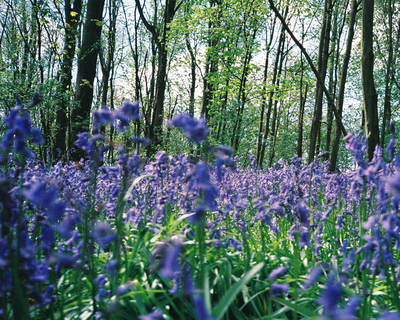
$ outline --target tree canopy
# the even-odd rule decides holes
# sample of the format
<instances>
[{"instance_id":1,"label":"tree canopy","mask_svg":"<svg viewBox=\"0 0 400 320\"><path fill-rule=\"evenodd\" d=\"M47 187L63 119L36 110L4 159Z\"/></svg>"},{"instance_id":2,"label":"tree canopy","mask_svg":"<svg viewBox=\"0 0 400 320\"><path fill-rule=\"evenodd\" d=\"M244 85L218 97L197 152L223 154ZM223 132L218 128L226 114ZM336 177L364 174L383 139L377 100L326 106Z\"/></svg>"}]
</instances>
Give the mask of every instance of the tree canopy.
<instances>
[{"instance_id":1,"label":"tree canopy","mask_svg":"<svg viewBox=\"0 0 400 320\"><path fill-rule=\"evenodd\" d=\"M174 153L188 152L202 157L202 147L184 140L181 132L168 128L168 120L178 113L186 113L195 118L204 117L210 132L207 148L222 144L230 146L244 162L253 154L258 165L265 168L282 158L287 160L296 155L310 162L318 158L331 161L330 171L336 171L339 165L347 166L352 160L341 141L346 134L362 130L369 142L369 161L377 145L385 149L391 136L388 132L390 122L397 119L399 87L396 65L400 40L400 10L394 0L306 0L249 0L166 0L160 1L138 0L71 0L55 1L33 0L1 0L0 6L0 110L4 115L15 105L15 94L26 102L38 91L44 101L30 110L34 122L43 132L45 144L39 147L41 159L78 160L83 155L74 144L77 133L93 130L93 112L105 105L113 110L126 100L139 102L141 117L122 134L113 123L104 125L100 129L114 145L124 144L126 148L137 148L135 137L149 138L153 141L139 152L152 156L161 149ZM106 161L114 161L117 148L108 150Z\"/></svg>"}]
</instances>

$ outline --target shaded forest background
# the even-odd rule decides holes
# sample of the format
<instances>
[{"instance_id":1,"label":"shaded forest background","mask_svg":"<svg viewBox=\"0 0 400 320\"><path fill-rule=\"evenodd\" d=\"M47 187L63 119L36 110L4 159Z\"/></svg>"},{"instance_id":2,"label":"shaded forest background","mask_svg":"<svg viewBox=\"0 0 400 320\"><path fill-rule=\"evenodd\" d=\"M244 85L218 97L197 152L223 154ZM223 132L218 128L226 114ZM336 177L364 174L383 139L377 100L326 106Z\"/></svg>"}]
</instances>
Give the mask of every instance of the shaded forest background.
<instances>
[{"instance_id":1,"label":"shaded forest background","mask_svg":"<svg viewBox=\"0 0 400 320\"><path fill-rule=\"evenodd\" d=\"M288 160L296 154L309 163L319 157L331 161L331 172L339 165L348 166L352 157L346 153L342 139L346 133L363 131L368 139L368 156L370 160L377 144L383 147L390 141L389 122L398 118L399 83L397 63L400 41L400 5L393 0L287 0L202 0L51 0L0 0L0 111L4 117L15 104L15 93L28 103L35 92L40 92L44 102L28 111L44 134L45 142L38 150L39 158L56 160L79 159L81 152L70 153L77 133L91 130L91 112L104 105L116 110L124 100L139 101L142 118L124 134L118 133L113 126L104 126L102 131L114 146L124 144L127 149L135 149L134 136L150 137L152 143L140 152L152 157L158 149L174 154L189 152L201 153L202 149L190 144L179 131L168 129L167 120L184 111L194 117L204 116L211 131L207 147L222 144L231 146L243 160L254 154L258 165L265 168L282 158ZM109 161L114 161L117 148L111 148L107 155ZM0 130L6 131L2 122Z\"/></svg>"}]
</instances>

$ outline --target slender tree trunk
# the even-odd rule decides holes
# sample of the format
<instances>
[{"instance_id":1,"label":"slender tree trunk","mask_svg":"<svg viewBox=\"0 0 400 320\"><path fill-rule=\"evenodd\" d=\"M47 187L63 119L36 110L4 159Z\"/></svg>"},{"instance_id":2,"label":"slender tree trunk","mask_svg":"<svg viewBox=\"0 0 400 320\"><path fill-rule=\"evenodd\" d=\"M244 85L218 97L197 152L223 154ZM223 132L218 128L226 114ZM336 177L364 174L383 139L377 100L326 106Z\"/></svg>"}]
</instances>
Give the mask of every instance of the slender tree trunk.
<instances>
[{"instance_id":1,"label":"slender tree trunk","mask_svg":"<svg viewBox=\"0 0 400 320\"><path fill-rule=\"evenodd\" d=\"M262 87L261 106L259 123L257 143L256 162L258 166L261 166L260 160L262 145L263 129L264 117L265 109L267 101L267 88L266 88L268 72L270 50L274 34L275 27L276 23L276 17L274 18L270 34L269 41L268 40L268 30L266 30L266 56L265 61L263 78Z\"/></svg>"},{"instance_id":2,"label":"slender tree trunk","mask_svg":"<svg viewBox=\"0 0 400 320\"><path fill-rule=\"evenodd\" d=\"M82 46L78 60L78 67L76 85L76 94L75 98L78 104L72 111L71 115L72 129L72 135L70 138L70 148L76 139L76 135L81 132L88 132L89 130L91 108L93 97L93 88L96 71L97 58L100 47L100 41L102 25L102 19L104 4L105 0L88 0L87 7L86 19L83 31ZM78 160L84 155L83 152L79 151L72 155L74 160Z\"/></svg>"},{"instance_id":3,"label":"slender tree trunk","mask_svg":"<svg viewBox=\"0 0 400 320\"><path fill-rule=\"evenodd\" d=\"M265 125L263 139L259 159L259 165L261 168L263 163L269 132L270 134L270 118L272 110L273 102L273 97L275 89L272 89L269 94L268 106ZM282 28L280 35L277 51L275 59L273 75L272 82L272 86L276 85L278 69L279 62L280 60L280 56L283 55L283 50L284 42L285 38L284 29ZM284 15L283 20L285 20L287 16L288 12L288 6L286 6Z\"/></svg>"},{"instance_id":4,"label":"slender tree trunk","mask_svg":"<svg viewBox=\"0 0 400 320\"><path fill-rule=\"evenodd\" d=\"M189 102L189 115L194 118L194 106L195 98L196 78L196 59L193 48L191 46L190 42L188 38L188 35L186 35L186 46L189 52L190 56L191 77L190 95Z\"/></svg>"},{"instance_id":5,"label":"slender tree trunk","mask_svg":"<svg viewBox=\"0 0 400 320\"><path fill-rule=\"evenodd\" d=\"M387 125L390 120L391 116L391 82L390 84L391 76L391 68L393 61L393 42L392 38L393 32L393 14L392 1L388 0L388 21L389 25L388 36L388 54L386 71L385 82L384 110L382 123L381 136L381 146L383 147L385 144L385 136L387 128Z\"/></svg>"},{"instance_id":6,"label":"slender tree trunk","mask_svg":"<svg viewBox=\"0 0 400 320\"><path fill-rule=\"evenodd\" d=\"M247 48L243 64L243 67L238 95L239 106L237 116L232 134L231 144L234 150L238 150L242 120L243 118L244 109L246 102L246 90L247 78L250 71L250 63L252 56L253 50L252 43L254 42L257 32L258 28L255 26L253 26L253 33L251 36L250 43Z\"/></svg>"},{"instance_id":7,"label":"slender tree trunk","mask_svg":"<svg viewBox=\"0 0 400 320\"><path fill-rule=\"evenodd\" d=\"M345 86L346 82L348 67L350 59L352 44L354 33L355 20L358 8L357 0L352 0L348 31L346 47L341 74L339 85L337 103L337 109L341 116L343 108ZM330 164L329 171L333 173L336 169L336 165L339 151L341 131L337 121L336 120L334 130L334 137L332 145L331 159Z\"/></svg>"},{"instance_id":8,"label":"slender tree trunk","mask_svg":"<svg viewBox=\"0 0 400 320\"><path fill-rule=\"evenodd\" d=\"M331 20L332 14L332 0L325 0L325 3L323 15L323 23L321 29L318 57L318 73L323 81L324 81L326 74L329 55L330 39ZM323 88L317 80L316 87L316 93L315 104L310 135L310 146L308 158L308 163L311 163L314 159L316 149L318 149L317 144L318 139L320 136L320 132L322 115L323 93Z\"/></svg>"},{"instance_id":9,"label":"slender tree trunk","mask_svg":"<svg viewBox=\"0 0 400 320\"><path fill-rule=\"evenodd\" d=\"M152 35L153 44L156 44L158 56L157 74L155 86L155 91L154 102L152 105L152 112L151 123L149 127L149 137L152 141L147 151L148 155L152 155L158 149L163 146L163 129L162 129L164 117L164 102L165 96L168 55L167 46L167 39L170 26L175 14L182 2L176 6L176 0L167 0L163 12L163 20L160 28L158 25L157 18L157 14L155 11L153 25L149 23L144 15L140 0L135 1L141 19L147 29Z\"/></svg>"},{"instance_id":10,"label":"slender tree trunk","mask_svg":"<svg viewBox=\"0 0 400 320\"><path fill-rule=\"evenodd\" d=\"M299 102L299 107L298 122L297 127L298 131L297 150L297 156L302 159L302 155L303 133L303 122L305 105L307 97L308 86L307 82L306 85L303 98L303 85L304 71L303 52L301 52L300 55L300 69L301 67L300 73L301 71L300 78L300 90L299 95L300 93ZM304 24L302 21L302 42L303 44L304 36Z\"/></svg>"},{"instance_id":11,"label":"slender tree trunk","mask_svg":"<svg viewBox=\"0 0 400 320\"><path fill-rule=\"evenodd\" d=\"M214 74L218 71L218 60L215 52L217 45L219 41L219 38L215 30L220 26L219 18L219 10L215 10L218 12L218 17L213 17L209 20L208 25L208 29L209 37L208 44L209 48L207 49L206 56L206 60L205 73L203 81L203 96L201 112L204 117L209 121L210 119L210 114L209 109L212 102L214 89L213 84L210 78ZM213 8L217 7L221 4L219 0L210 0L210 7Z\"/></svg>"},{"instance_id":12,"label":"slender tree trunk","mask_svg":"<svg viewBox=\"0 0 400 320\"><path fill-rule=\"evenodd\" d=\"M281 109L281 103L279 106L279 110L277 113L277 115L276 122L274 126L275 127L274 131L273 142L270 154L269 165L269 167L271 167L273 163L273 160L275 156L276 144L279 128L280 119ZM278 102L279 101L276 101L276 105Z\"/></svg>"},{"instance_id":13,"label":"slender tree trunk","mask_svg":"<svg viewBox=\"0 0 400 320\"><path fill-rule=\"evenodd\" d=\"M373 67L374 62L373 45L373 24L374 0L363 0L362 17L361 55L361 79L364 103L365 123L365 127L366 137L368 141L368 158L370 162L373 158L373 155L375 148L379 143L379 128L377 102L377 95L374 82Z\"/></svg>"},{"instance_id":14,"label":"slender tree trunk","mask_svg":"<svg viewBox=\"0 0 400 320\"><path fill-rule=\"evenodd\" d=\"M341 131L345 135L347 135L347 131L344 126L342 120L341 116L338 111L330 94L324 83L323 79L320 76L317 69L314 64L311 58L307 52L304 47L295 36L287 24L285 20L279 12L275 6L273 0L268 0L270 7L275 14L281 22L284 28L301 51L304 55L312 71L317 79L323 90L327 99L333 110Z\"/></svg>"}]
</instances>

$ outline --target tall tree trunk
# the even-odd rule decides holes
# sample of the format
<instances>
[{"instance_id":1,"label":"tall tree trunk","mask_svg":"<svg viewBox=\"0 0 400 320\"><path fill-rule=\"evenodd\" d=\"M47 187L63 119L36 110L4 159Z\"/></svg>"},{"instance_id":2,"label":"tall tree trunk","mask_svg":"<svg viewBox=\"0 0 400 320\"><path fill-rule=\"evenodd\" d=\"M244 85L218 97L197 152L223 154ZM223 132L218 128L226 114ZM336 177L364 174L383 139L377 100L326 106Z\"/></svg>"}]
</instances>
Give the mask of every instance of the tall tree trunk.
<instances>
[{"instance_id":1,"label":"tall tree trunk","mask_svg":"<svg viewBox=\"0 0 400 320\"><path fill-rule=\"evenodd\" d=\"M262 85L261 106L258 132L257 143L256 162L258 166L261 166L260 160L262 145L263 129L264 117L265 109L267 101L267 88L266 88L268 72L269 62L269 58L270 50L272 42L274 36L274 32L276 23L276 16L273 21L272 27L269 36L269 41L268 38L268 31L266 28L266 55L264 69L263 80Z\"/></svg>"},{"instance_id":2,"label":"tall tree trunk","mask_svg":"<svg viewBox=\"0 0 400 320\"><path fill-rule=\"evenodd\" d=\"M100 41L102 25L102 17L105 0L88 0L87 7L86 19L83 30L82 47L79 55L76 85L76 94L75 98L78 104L72 111L71 115L72 129L72 133L70 139L70 147L72 147L72 143L76 140L76 135L81 132L88 132L89 130L91 108L93 97L93 90L94 80L96 73L97 58L100 47ZM84 154L80 150L72 156L74 160L79 160Z\"/></svg>"},{"instance_id":3,"label":"tall tree trunk","mask_svg":"<svg viewBox=\"0 0 400 320\"><path fill-rule=\"evenodd\" d=\"M391 68L393 61L393 42L392 38L393 32L393 14L392 1L388 0L388 13L387 11L389 27L388 34L388 54L386 71L385 82L384 110L382 123L381 136L381 146L383 147L385 144L385 136L387 128L387 125L390 120L391 116L391 82L390 84L391 76Z\"/></svg>"},{"instance_id":4,"label":"tall tree trunk","mask_svg":"<svg viewBox=\"0 0 400 320\"><path fill-rule=\"evenodd\" d=\"M358 4L357 0L352 0L347 39L346 45L346 49L344 57L340 80L339 85L337 103L337 109L341 116L342 113L344 98L344 94L347 75L348 67L350 59L352 44L354 33L355 20L358 8ZM339 149L341 132L338 122L336 120L334 130L334 137L332 147L331 158L329 170L330 172L334 172L336 170L336 166Z\"/></svg>"},{"instance_id":5,"label":"tall tree trunk","mask_svg":"<svg viewBox=\"0 0 400 320\"><path fill-rule=\"evenodd\" d=\"M275 127L274 130L273 141L270 154L269 163L269 167L271 167L273 163L273 160L275 156L276 145L277 137L279 129L280 118L282 105L281 104L282 100L279 105L279 109L276 115L276 120L274 126ZM276 104L279 102L277 101L274 103Z\"/></svg>"},{"instance_id":6,"label":"tall tree trunk","mask_svg":"<svg viewBox=\"0 0 400 320\"><path fill-rule=\"evenodd\" d=\"M246 52L243 64L242 62L243 68L240 83L238 94L239 107L237 112L237 116L232 134L231 144L234 150L238 150L239 144L240 135L241 127L243 116L244 109L246 102L246 90L247 78L250 71L250 63L252 56L253 51L253 47L252 43L254 42L257 32L258 28L255 26L253 26L253 33L251 36L250 42L246 51ZM246 42L250 41L246 38Z\"/></svg>"},{"instance_id":7,"label":"tall tree trunk","mask_svg":"<svg viewBox=\"0 0 400 320\"><path fill-rule=\"evenodd\" d=\"M370 162L373 158L375 148L379 143L379 128L377 102L377 95L374 82L373 67L374 62L373 45L373 24L374 0L363 0L362 17L361 53L361 80L364 104L365 124L365 131L368 142L368 158Z\"/></svg>"},{"instance_id":8,"label":"tall tree trunk","mask_svg":"<svg viewBox=\"0 0 400 320\"><path fill-rule=\"evenodd\" d=\"M82 0L75 0L71 9L71 0L65 0L64 6L65 18L65 33L63 53L60 73L61 91L61 98L60 105L56 112L56 129L54 135L54 142L53 155L54 159L65 158L67 149L66 140L67 142L68 117L67 116L70 110L70 96L72 80L72 69L76 46L76 38L78 34L78 25L80 20L82 8ZM70 15L73 11L74 16ZM58 150L61 152L59 156Z\"/></svg>"},{"instance_id":9,"label":"tall tree trunk","mask_svg":"<svg viewBox=\"0 0 400 320\"><path fill-rule=\"evenodd\" d=\"M318 72L322 80L324 81L326 74L329 55L330 39L331 20L332 14L332 0L325 0L325 3L323 15L323 23L321 29L318 57ZM317 80L316 87L316 93L315 104L310 135L310 146L308 158L308 163L310 163L314 160L315 152L317 145L317 141L319 136L321 125L322 114L323 92L323 88Z\"/></svg>"},{"instance_id":10,"label":"tall tree trunk","mask_svg":"<svg viewBox=\"0 0 400 320\"><path fill-rule=\"evenodd\" d=\"M209 109L212 102L214 89L212 81L210 81L210 77L218 71L218 57L217 59L215 51L219 41L219 37L216 32L220 24L219 18L219 10L216 10L218 16L210 19L208 23L208 31L209 35L208 44L209 48L207 49L206 56L206 61L205 72L203 82L203 96L201 112L204 117L208 120L210 120L210 114ZM210 0L210 8L218 7L220 4L220 0Z\"/></svg>"},{"instance_id":11,"label":"tall tree trunk","mask_svg":"<svg viewBox=\"0 0 400 320\"><path fill-rule=\"evenodd\" d=\"M190 56L191 77L190 93L189 104L189 115L194 118L194 106L195 98L196 78L196 59L193 48L192 47L189 40L188 35L186 35L186 46L189 52Z\"/></svg>"},{"instance_id":12,"label":"tall tree trunk","mask_svg":"<svg viewBox=\"0 0 400 320\"><path fill-rule=\"evenodd\" d=\"M262 167L269 133L270 133L270 118L272 110L273 102L273 97L275 89L272 89L269 94L268 106L266 118L264 131L261 149L258 163L259 167ZM277 51L274 64L274 68L272 82L272 86L274 87L276 83L277 79L278 68L281 55L283 55L283 51L285 36L285 32L283 28L281 29L280 36ZM287 16L288 12L288 6L286 6L284 15L282 20L285 20Z\"/></svg>"},{"instance_id":13,"label":"tall tree trunk","mask_svg":"<svg viewBox=\"0 0 400 320\"><path fill-rule=\"evenodd\" d=\"M170 26L175 14L179 8L182 2L176 5L176 0L167 0L164 7L162 27L157 26L158 22L156 20L156 13L155 13L153 25L149 23L144 15L140 0L135 0L136 5L139 12L140 17L146 28L152 35L152 41L156 44L158 53L157 78L156 76L154 103L152 105L151 125L149 127L149 137L152 141L147 151L148 155L152 155L155 151L163 145L162 127L164 118L164 102L166 85L167 65L168 60L167 41L168 33Z\"/></svg>"}]
</instances>

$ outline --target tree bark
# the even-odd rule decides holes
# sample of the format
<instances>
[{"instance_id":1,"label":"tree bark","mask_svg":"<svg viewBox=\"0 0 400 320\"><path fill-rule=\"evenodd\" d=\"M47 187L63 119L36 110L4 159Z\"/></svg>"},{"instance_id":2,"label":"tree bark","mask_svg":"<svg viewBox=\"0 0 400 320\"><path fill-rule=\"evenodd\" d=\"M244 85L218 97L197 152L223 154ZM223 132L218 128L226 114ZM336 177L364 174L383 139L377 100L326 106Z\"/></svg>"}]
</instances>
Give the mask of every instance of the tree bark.
<instances>
[{"instance_id":1,"label":"tree bark","mask_svg":"<svg viewBox=\"0 0 400 320\"><path fill-rule=\"evenodd\" d=\"M134 0L138 9L140 17L146 28L152 35L152 41L157 45L158 57L157 74L155 86L155 93L151 121L149 128L149 138L153 141L149 146L147 154L150 156L155 153L155 151L163 145L162 128L164 116L164 100L165 96L168 53L166 44L169 30L169 26L182 3L176 4L176 0L167 0L164 8L162 25L161 29L155 20L154 25L150 24L144 15L140 0Z\"/></svg>"},{"instance_id":2,"label":"tree bark","mask_svg":"<svg viewBox=\"0 0 400 320\"><path fill-rule=\"evenodd\" d=\"M373 67L374 62L373 45L373 24L374 0L363 0L362 17L361 54L361 80L364 104L365 124L365 131L368 142L368 158L370 162L373 158L375 148L379 143L379 128L377 104L377 95L374 82Z\"/></svg>"},{"instance_id":3,"label":"tree bark","mask_svg":"<svg viewBox=\"0 0 400 320\"><path fill-rule=\"evenodd\" d=\"M268 107L267 111L264 131L258 162L259 167L262 167L264 159L266 147L267 142L270 131L270 119L272 110L273 102L273 97L275 89L272 89L269 93L268 103ZM285 37L284 27L282 27L279 40L277 51L274 64L274 68L272 82L272 86L275 87L277 79L280 59L281 55L283 55L283 49L284 45ZM286 6L284 16L282 21L284 21L287 16L288 12L288 6Z\"/></svg>"},{"instance_id":4,"label":"tree bark","mask_svg":"<svg viewBox=\"0 0 400 320\"><path fill-rule=\"evenodd\" d=\"M321 32L319 45L318 60L318 73L323 81L325 81L326 74L329 55L330 39L331 20L332 12L332 0L325 0L323 23L321 28ZM308 163L310 163L314 160L315 152L317 145L317 141L320 136L320 132L322 115L323 93L323 89L320 83L317 80L316 87L316 93L315 104L310 135L310 147L308 157Z\"/></svg>"},{"instance_id":5,"label":"tree bark","mask_svg":"<svg viewBox=\"0 0 400 320\"><path fill-rule=\"evenodd\" d=\"M71 8L71 0L65 0L64 6L65 18L65 34L61 68L59 76L60 76L61 88L61 102L56 114L56 128L54 136L54 141L53 158L58 159L65 158L67 149L66 140L67 142L68 117L67 116L70 110L70 96L72 80L72 69L76 46L76 38L78 34L78 25L80 20L82 8L82 0L75 0ZM77 13L72 17L71 12ZM59 156L58 150L61 152Z\"/></svg>"},{"instance_id":6,"label":"tree bark","mask_svg":"<svg viewBox=\"0 0 400 320\"><path fill-rule=\"evenodd\" d=\"M210 76L211 76L218 71L218 59L215 58L215 52L219 39L217 35L214 35L215 30L214 29L218 28L220 24L219 19L219 15L217 17L210 19L208 23L209 37L208 44L209 48L206 53L206 61L205 72L203 82L203 96L201 114L209 121L210 115L209 109L212 102L214 89L212 81L210 81ZM220 5L220 0L210 0L210 7L216 7Z\"/></svg>"},{"instance_id":7,"label":"tree bark","mask_svg":"<svg viewBox=\"0 0 400 320\"><path fill-rule=\"evenodd\" d=\"M350 16L349 21L349 29L346 44L346 49L344 57L340 80L339 85L337 103L337 109L341 117L343 107L345 86L346 82L348 67L350 59L352 44L354 33L355 20L358 8L358 4L357 0L352 0ZM330 164L329 171L333 173L336 169L336 166L338 155L340 143L341 130L338 124L338 120L336 119L334 130L334 137L332 145L331 159Z\"/></svg>"},{"instance_id":8,"label":"tree bark","mask_svg":"<svg viewBox=\"0 0 400 320\"><path fill-rule=\"evenodd\" d=\"M347 135L347 132L342 122L342 119L334 104L334 102L330 94L318 72L311 58L308 54L304 47L297 39L289 28L285 20L276 8L272 0L268 0L271 8L280 21L287 32L298 47L301 50L319 83L321 85L329 104L332 106L332 109L338 122L340 129L344 135Z\"/></svg>"},{"instance_id":9,"label":"tree bark","mask_svg":"<svg viewBox=\"0 0 400 320\"><path fill-rule=\"evenodd\" d=\"M391 78L391 69L393 61L393 41L392 37L393 33L393 14L392 1L388 0L388 13L387 11L389 27L388 34L388 54L386 71L385 80L385 89L384 106L384 110L382 123L381 136L381 144L382 148L385 144L385 136L387 128L387 125L390 120L391 116L391 91L392 87L390 82Z\"/></svg>"},{"instance_id":10,"label":"tree bark","mask_svg":"<svg viewBox=\"0 0 400 320\"><path fill-rule=\"evenodd\" d=\"M78 104L72 111L71 117L72 127L72 132L70 142L70 147L72 147L72 143L76 140L76 135L81 132L88 132L89 130L91 108L93 97L93 86L96 73L97 58L100 47L100 41L102 25L102 16L105 0L88 0L87 7L86 19L83 30L82 46L78 60L78 67L76 85L76 94L75 98ZM79 160L84 154L80 150L72 156L74 160Z\"/></svg>"},{"instance_id":11,"label":"tree bark","mask_svg":"<svg viewBox=\"0 0 400 320\"><path fill-rule=\"evenodd\" d=\"M259 123L257 143L256 162L258 166L261 166L260 159L262 147L263 129L264 117L265 109L267 102L267 88L266 88L268 72L269 62L269 58L270 50L272 42L274 36L274 32L276 23L276 16L273 21L272 27L269 36L269 41L268 38L268 30L266 30L266 54L265 61L263 78L262 87L261 106Z\"/></svg>"}]
</instances>

